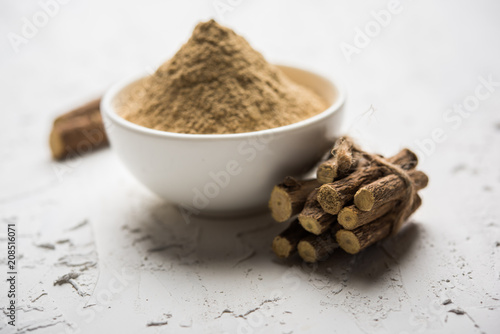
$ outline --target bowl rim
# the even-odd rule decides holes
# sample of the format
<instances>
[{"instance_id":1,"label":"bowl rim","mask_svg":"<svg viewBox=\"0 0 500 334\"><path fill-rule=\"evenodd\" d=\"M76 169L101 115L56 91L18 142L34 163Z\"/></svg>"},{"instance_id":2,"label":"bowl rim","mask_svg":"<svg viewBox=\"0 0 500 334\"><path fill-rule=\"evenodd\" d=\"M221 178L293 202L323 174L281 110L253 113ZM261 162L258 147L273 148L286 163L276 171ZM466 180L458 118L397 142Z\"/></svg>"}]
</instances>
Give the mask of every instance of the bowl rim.
<instances>
[{"instance_id":1,"label":"bowl rim","mask_svg":"<svg viewBox=\"0 0 500 334\"><path fill-rule=\"evenodd\" d=\"M113 122L134 132L155 137L189 140L226 140L250 138L264 136L272 136L292 131L318 123L341 109L345 103L347 95L344 85L337 79L334 80L311 70L299 67L281 64L275 64L276 67L307 72L328 81L337 91L338 95L333 104L320 113L301 121L279 127L262 130L241 133L219 134L191 134L170 132L148 128L129 121L119 115L113 106L112 102L121 91L130 85L146 77L145 74L131 76L118 82L110 87L106 92L103 97L100 104L101 113L109 118Z\"/></svg>"}]
</instances>

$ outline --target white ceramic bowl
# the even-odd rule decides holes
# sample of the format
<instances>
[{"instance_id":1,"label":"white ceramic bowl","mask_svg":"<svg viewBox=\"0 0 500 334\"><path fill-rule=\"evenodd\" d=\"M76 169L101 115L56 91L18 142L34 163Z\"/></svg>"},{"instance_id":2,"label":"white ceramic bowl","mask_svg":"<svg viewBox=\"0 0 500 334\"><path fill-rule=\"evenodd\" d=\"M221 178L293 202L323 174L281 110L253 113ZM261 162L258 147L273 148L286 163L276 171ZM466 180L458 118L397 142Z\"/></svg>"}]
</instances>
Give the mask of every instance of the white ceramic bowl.
<instances>
[{"instance_id":1,"label":"white ceramic bowl","mask_svg":"<svg viewBox=\"0 0 500 334\"><path fill-rule=\"evenodd\" d=\"M152 129L137 125L122 118L117 112L121 97L139 84L142 79L129 80L113 86L105 95L101 103L101 108L112 148L132 174L149 189L166 200L172 202L193 213L240 213L262 208L266 206L273 186L288 175L299 176L307 172L330 147L339 134L343 113L345 92L339 85L320 75L293 67L279 66L291 79L313 90L327 101L330 107L318 115L294 124L266 130L245 133L204 135L171 133Z\"/></svg>"}]
</instances>

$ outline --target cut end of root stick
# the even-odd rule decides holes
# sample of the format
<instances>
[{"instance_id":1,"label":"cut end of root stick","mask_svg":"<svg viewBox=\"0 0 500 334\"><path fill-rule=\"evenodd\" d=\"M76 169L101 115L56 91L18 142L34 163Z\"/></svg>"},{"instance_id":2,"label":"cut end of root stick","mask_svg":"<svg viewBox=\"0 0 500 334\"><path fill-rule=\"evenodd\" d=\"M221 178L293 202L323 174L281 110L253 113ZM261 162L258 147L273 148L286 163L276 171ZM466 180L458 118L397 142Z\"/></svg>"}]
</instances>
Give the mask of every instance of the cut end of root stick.
<instances>
[{"instance_id":1,"label":"cut end of root stick","mask_svg":"<svg viewBox=\"0 0 500 334\"><path fill-rule=\"evenodd\" d=\"M323 164L318 167L317 174L317 180L322 184L330 183L333 182L336 176L336 169L333 165L327 164Z\"/></svg>"},{"instance_id":2,"label":"cut end of root stick","mask_svg":"<svg viewBox=\"0 0 500 334\"><path fill-rule=\"evenodd\" d=\"M315 219L309 216L303 215L299 215L298 219L303 228L307 231L316 235L322 234L323 230L319 222Z\"/></svg>"},{"instance_id":3,"label":"cut end of root stick","mask_svg":"<svg viewBox=\"0 0 500 334\"><path fill-rule=\"evenodd\" d=\"M307 241L300 241L297 247L298 248L298 252L301 258L305 261L310 263L314 263L318 261L317 254L315 248Z\"/></svg>"},{"instance_id":4,"label":"cut end of root stick","mask_svg":"<svg viewBox=\"0 0 500 334\"><path fill-rule=\"evenodd\" d=\"M327 184L322 186L319 190L317 197L320 204L324 211L330 214L334 215L338 214L342 207L340 200L340 196L334 188Z\"/></svg>"},{"instance_id":5,"label":"cut end of root stick","mask_svg":"<svg viewBox=\"0 0 500 334\"><path fill-rule=\"evenodd\" d=\"M363 188L360 188L356 193L354 197L354 203L358 209L362 210L363 211L370 211L373 207L375 200L374 196L373 196L372 192L369 191Z\"/></svg>"},{"instance_id":6,"label":"cut end of root stick","mask_svg":"<svg viewBox=\"0 0 500 334\"><path fill-rule=\"evenodd\" d=\"M356 227L358 223L358 219L356 214L352 209L348 207L345 207L339 212L338 217L338 221L341 226L346 229L350 230Z\"/></svg>"},{"instance_id":7,"label":"cut end of root stick","mask_svg":"<svg viewBox=\"0 0 500 334\"><path fill-rule=\"evenodd\" d=\"M292 215L292 205L291 200L289 195L286 191L279 187L275 186L271 194L269 205L273 219L279 222L283 222L289 219Z\"/></svg>"},{"instance_id":8,"label":"cut end of root stick","mask_svg":"<svg viewBox=\"0 0 500 334\"><path fill-rule=\"evenodd\" d=\"M63 141L58 132L53 129L52 130L49 139L49 144L51 149L52 155L53 158L58 160L62 158L63 158L64 154L65 154L65 150Z\"/></svg>"},{"instance_id":9,"label":"cut end of root stick","mask_svg":"<svg viewBox=\"0 0 500 334\"><path fill-rule=\"evenodd\" d=\"M293 249L293 248L289 241L285 238L283 238L279 236L278 236L274 238L272 245L273 252L279 257L282 258L286 258L290 256Z\"/></svg>"},{"instance_id":10,"label":"cut end of root stick","mask_svg":"<svg viewBox=\"0 0 500 334\"><path fill-rule=\"evenodd\" d=\"M343 250L350 254L356 254L360 251L361 247L358 239L354 233L350 231L342 230L341 230L336 233L336 238L339 245Z\"/></svg>"}]
</instances>

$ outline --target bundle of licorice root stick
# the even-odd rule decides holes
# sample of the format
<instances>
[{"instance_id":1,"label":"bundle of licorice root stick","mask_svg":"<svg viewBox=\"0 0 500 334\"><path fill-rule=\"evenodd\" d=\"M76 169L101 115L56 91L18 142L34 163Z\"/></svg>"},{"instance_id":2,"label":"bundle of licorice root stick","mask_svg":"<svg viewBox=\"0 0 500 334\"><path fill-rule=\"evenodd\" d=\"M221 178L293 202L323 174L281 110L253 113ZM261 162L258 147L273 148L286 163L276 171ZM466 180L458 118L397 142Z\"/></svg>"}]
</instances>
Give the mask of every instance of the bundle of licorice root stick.
<instances>
[{"instance_id":1,"label":"bundle of licorice root stick","mask_svg":"<svg viewBox=\"0 0 500 334\"><path fill-rule=\"evenodd\" d=\"M417 191L426 187L429 179L426 174L415 169L418 163L416 154L405 148L394 156L387 158L363 151L348 137L342 137L336 141L329 158L318 166L316 179L300 180L287 176L283 182L275 186L271 194L269 205L273 218L278 222L291 221L287 229L273 239L272 249L278 257L286 258L297 252L304 261L313 263L327 259L338 247L351 254L355 254L379 241L397 233L405 221L418 209L422 202Z\"/></svg>"}]
</instances>

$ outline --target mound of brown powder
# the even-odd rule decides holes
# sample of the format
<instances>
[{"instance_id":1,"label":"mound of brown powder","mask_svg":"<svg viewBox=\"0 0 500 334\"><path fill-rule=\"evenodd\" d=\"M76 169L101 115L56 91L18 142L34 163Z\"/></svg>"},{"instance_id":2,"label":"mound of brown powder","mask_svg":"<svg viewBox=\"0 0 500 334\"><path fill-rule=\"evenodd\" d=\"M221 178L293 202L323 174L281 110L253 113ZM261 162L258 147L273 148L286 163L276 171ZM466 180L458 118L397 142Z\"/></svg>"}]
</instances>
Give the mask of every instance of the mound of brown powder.
<instances>
[{"instance_id":1,"label":"mound of brown powder","mask_svg":"<svg viewBox=\"0 0 500 334\"><path fill-rule=\"evenodd\" d=\"M122 107L121 113L127 120L146 127L171 132L197 134L216 134L239 133L273 128L301 121L324 111L328 105L312 91L293 82L280 70L266 61L261 54L253 49L244 38L211 20L197 25L191 37L170 60L165 63L151 76L144 80L140 93L129 96Z\"/></svg>"}]
</instances>

